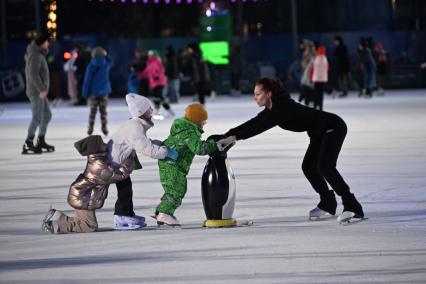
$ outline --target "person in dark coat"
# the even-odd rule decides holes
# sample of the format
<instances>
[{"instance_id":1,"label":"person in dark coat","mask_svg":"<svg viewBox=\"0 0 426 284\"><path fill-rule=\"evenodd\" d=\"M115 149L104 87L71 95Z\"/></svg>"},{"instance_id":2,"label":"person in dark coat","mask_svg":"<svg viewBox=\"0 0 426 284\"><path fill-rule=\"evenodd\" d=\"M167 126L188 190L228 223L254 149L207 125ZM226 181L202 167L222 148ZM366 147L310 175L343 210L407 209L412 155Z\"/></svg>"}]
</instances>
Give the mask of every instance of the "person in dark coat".
<instances>
[{"instance_id":1,"label":"person in dark coat","mask_svg":"<svg viewBox=\"0 0 426 284\"><path fill-rule=\"evenodd\" d=\"M47 53L48 55L49 39L46 35L41 34L31 42L27 47L25 58L26 94L31 103L32 115L32 119L28 129L27 137L23 146L22 154L34 153L37 154L41 153L43 149L50 151L54 151L54 146L47 144L45 140L45 135L47 131L48 125L51 119L52 115L48 102L47 95L49 91L50 83L50 78L48 64L46 58ZM37 143L35 146L33 142L37 129L38 133Z\"/></svg>"},{"instance_id":2,"label":"person in dark coat","mask_svg":"<svg viewBox=\"0 0 426 284\"><path fill-rule=\"evenodd\" d=\"M348 94L348 87L350 67L350 62L347 48L341 36L334 36L334 42L336 47L334 51L335 61L335 70L338 80L339 87L341 92L340 97L346 97Z\"/></svg>"},{"instance_id":3,"label":"person in dark coat","mask_svg":"<svg viewBox=\"0 0 426 284\"><path fill-rule=\"evenodd\" d=\"M257 80L254 91L254 98L259 107L266 107L257 116L225 133L226 137L218 141L220 150L239 140L251 138L276 126L294 132L307 132L310 142L303 161L302 169L306 177L320 197L320 201L316 208L312 209L309 214L310 218L318 218L327 213L335 216L337 204L334 192L341 197L345 212L352 213L353 217L364 218L364 213L362 207L350 190L348 186L336 168L337 159L347 132L347 127L343 119L335 114L314 109L304 106L292 100L289 95L283 88L281 81L267 78ZM327 183L334 189L330 191Z\"/></svg>"}]
</instances>

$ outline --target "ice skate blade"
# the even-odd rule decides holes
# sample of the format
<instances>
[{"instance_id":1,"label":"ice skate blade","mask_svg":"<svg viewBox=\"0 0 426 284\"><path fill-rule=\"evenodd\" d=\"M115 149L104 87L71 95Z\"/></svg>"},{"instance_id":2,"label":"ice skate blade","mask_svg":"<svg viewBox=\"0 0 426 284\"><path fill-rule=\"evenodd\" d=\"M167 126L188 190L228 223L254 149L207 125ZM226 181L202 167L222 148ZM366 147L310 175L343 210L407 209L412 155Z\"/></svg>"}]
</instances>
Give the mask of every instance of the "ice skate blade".
<instances>
[{"instance_id":1,"label":"ice skate blade","mask_svg":"<svg viewBox=\"0 0 426 284\"><path fill-rule=\"evenodd\" d=\"M364 221L369 219L365 217L361 218L357 218L353 217L355 218L351 218L345 221L339 222L339 224L345 226L354 224Z\"/></svg>"},{"instance_id":2,"label":"ice skate blade","mask_svg":"<svg viewBox=\"0 0 426 284\"><path fill-rule=\"evenodd\" d=\"M128 224L128 226L126 226L114 225L113 229L119 231L136 230L141 228L141 225L132 224ZM146 224L145 225L146 227Z\"/></svg>"},{"instance_id":3,"label":"ice skate blade","mask_svg":"<svg viewBox=\"0 0 426 284\"><path fill-rule=\"evenodd\" d=\"M181 224L169 224L159 221L157 221L158 228L180 228L181 226Z\"/></svg>"}]
</instances>

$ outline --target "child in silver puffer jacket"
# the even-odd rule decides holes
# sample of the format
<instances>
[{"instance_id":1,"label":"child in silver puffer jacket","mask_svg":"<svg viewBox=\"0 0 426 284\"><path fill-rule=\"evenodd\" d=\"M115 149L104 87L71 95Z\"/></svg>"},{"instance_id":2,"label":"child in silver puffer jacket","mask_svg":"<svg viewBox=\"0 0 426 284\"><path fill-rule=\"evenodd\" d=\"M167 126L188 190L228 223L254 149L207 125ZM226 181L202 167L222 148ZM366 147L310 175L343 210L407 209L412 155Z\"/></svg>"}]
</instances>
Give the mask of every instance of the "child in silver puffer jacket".
<instances>
[{"instance_id":1,"label":"child in silver puffer jacket","mask_svg":"<svg viewBox=\"0 0 426 284\"><path fill-rule=\"evenodd\" d=\"M107 198L109 185L116 182L126 179L133 170L133 160L131 156L120 164L119 168L114 168L111 163L111 159L107 146L99 135L91 135L73 144L82 156L87 156L87 164L84 173L80 174L70 187L68 197L68 202L75 210L75 217L69 217L62 212L55 209L50 209L43 221L42 230L47 232L60 234L69 233L81 233L97 231L98 227L95 210L102 208L105 200Z\"/></svg>"}]
</instances>

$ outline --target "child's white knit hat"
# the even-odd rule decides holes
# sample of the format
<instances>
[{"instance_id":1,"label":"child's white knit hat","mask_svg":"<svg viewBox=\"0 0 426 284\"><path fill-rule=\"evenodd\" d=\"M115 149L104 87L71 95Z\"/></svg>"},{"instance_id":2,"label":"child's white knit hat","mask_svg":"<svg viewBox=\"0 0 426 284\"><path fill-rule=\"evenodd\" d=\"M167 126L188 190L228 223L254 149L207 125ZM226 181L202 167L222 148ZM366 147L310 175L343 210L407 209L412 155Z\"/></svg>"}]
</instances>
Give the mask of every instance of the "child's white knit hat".
<instances>
[{"instance_id":1,"label":"child's white knit hat","mask_svg":"<svg viewBox=\"0 0 426 284\"><path fill-rule=\"evenodd\" d=\"M130 113L132 117L139 117L144 114L148 109L152 107L149 99L143 96L134 93L130 93L126 95L126 100L128 107Z\"/></svg>"}]
</instances>

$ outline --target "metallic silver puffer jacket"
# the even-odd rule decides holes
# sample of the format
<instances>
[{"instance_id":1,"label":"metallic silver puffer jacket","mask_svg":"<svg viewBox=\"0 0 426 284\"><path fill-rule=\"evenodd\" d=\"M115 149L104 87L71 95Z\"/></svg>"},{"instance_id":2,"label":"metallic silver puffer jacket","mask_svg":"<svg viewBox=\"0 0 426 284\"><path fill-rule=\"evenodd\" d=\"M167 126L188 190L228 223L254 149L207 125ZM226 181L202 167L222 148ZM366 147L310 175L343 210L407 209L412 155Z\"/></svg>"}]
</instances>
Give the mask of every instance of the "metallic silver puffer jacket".
<instances>
[{"instance_id":1,"label":"metallic silver puffer jacket","mask_svg":"<svg viewBox=\"0 0 426 284\"><path fill-rule=\"evenodd\" d=\"M120 168L113 168L107 157L108 153L101 153L97 154L92 154L88 155L86 168L83 174L80 174L74 182L70 186L68 198L68 202L74 209L83 209L92 210L102 208L105 200L107 198L109 185L118 181L124 180L129 176L133 169L133 161L131 156L120 165Z\"/></svg>"}]
</instances>

